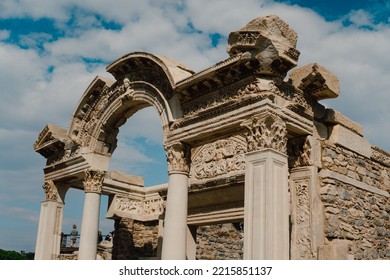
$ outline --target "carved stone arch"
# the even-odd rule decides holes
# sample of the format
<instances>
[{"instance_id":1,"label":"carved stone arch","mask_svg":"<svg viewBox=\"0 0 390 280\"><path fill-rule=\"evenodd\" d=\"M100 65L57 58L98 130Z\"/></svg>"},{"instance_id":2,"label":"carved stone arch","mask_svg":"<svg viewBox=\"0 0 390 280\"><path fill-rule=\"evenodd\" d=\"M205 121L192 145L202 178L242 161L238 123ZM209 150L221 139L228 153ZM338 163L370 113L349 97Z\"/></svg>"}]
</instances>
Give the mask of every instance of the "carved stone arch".
<instances>
[{"instance_id":1,"label":"carved stone arch","mask_svg":"<svg viewBox=\"0 0 390 280\"><path fill-rule=\"evenodd\" d=\"M193 75L195 72L184 65L172 59L165 56L159 56L144 52L133 52L118 59L105 68L120 82L127 78L130 82L143 81L152 84L162 93L169 104L174 109L172 112L174 118L182 117L183 114L180 105L178 97L174 92L175 87L178 82Z\"/></svg>"},{"instance_id":2,"label":"carved stone arch","mask_svg":"<svg viewBox=\"0 0 390 280\"><path fill-rule=\"evenodd\" d=\"M135 113L147 107L154 107L160 118L161 125L163 129L163 143L166 139L167 131L169 128L169 124L174 121L170 106L162 93L157 88L150 84L145 82L131 82L130 84L131 90L116 98L106 109L100 119L99 126L94 131L92 137L98 141L96 142L102 142L109 145L107 151L99 151L102 152L107 152L111 154L116 149L116 137L119 131L119 128ZM96 146L95 149L100 147Z\"/></svg>"},{"instance_id":3,"label":"carved stone arch","mask_svg":"<svg viewBox=\"0 0 390 280\"><path fill-rule=\"evenodd\" d=\"M170 124L183 115L178 98L174 92L175 84L180 80L193 74L193 72L184 66L166 57L161 57L146 53L138 52L129 54L117 60L106 68L116 78L116 82L97 76L84 93L73 115L68 134L71 139L81 147L86 147L91 152L110 154L116 149L116 137L119 131L119 127L125 123L128 118L136 112L148 106L153 106L159 114L165 135Z\"/></svg>"}]
</instances>

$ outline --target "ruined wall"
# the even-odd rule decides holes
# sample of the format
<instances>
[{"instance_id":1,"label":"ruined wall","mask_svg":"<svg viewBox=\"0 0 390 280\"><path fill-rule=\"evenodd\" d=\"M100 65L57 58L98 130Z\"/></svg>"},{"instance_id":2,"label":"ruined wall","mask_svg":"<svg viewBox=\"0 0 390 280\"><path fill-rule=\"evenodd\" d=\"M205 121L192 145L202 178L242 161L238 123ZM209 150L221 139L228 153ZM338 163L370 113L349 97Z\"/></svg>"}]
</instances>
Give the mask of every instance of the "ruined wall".
<instances>
[{"instance_id":1,"label":"ruined wall","mask_svg":"<svg viewBox=\"0 0 390 280\"><path fill-rule=\"evenodd\" d=\"M155 258L157 257L158 231L158 221L145 222L135 221L131 219L123 218L121 219L115 220L115 228L112 258L115 259L132 259Z\"/></svg>"},{"instance_id":2,"label":"ruined wall","mask_svg":"<svg viewBox=\"0 0 390 280\"><path fill-rule=\"evenodd\" d=\"M198 227L197 232L197 243L196 258L202 260L241 260L243 257L243 230L241 225L237 224L223 224L221 225L214 225L202 226Z\"/></svg>"},{"instance_id":3,"label":"ruined wall","mask_svg":"<svg viewBox=\"0 0 390 280\"><path fill-rule=\"evenodd\" d=\"M323 148L322 157L323 167L342 175L335 178L331 176L324 176L321 180L321 199L324 205L325 213L325 230L326 244L338 240L343 240L348 248L349 257L356 259L390 259L390 200L385 191L389 191L390 187L388 178L390 173L389 166L382 160L388 158L388 154L373 149L373 155L370 159L339 146L327 144Z\"/></svg>"}]
</instances>

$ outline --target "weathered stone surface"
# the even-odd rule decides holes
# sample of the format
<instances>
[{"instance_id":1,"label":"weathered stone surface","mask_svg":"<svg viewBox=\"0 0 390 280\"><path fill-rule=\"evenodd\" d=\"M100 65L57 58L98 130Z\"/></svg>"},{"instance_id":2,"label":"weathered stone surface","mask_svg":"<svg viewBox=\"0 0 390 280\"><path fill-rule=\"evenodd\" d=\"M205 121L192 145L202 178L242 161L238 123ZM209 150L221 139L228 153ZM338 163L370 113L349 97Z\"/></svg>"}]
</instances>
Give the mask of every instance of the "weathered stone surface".
<instances>
[{"instance_id":1,"label":"weathered stone surface","mask_svg":"<svg viewBox=\"0 0 390 280\"><path fill-rule=\"evenodd\" d=\"M317 100L332 98L336 98L340 92L340 87L338 78L332 73L328 70L322 66L316 63L312 63L294 70L290 73L289 77L293 85L298 88L304 91L304 93L308 94Z\"/></svg>"},{"instance_id":2,"label":"weathered stone surface","mask_svg":"<svg viewBox=\"0 0 390 280\"><path fill-rule=\"evenodd\" d=\"M297 35L289 26L276 16L256 18L241 29L230 34L228 50L230 57L198 73L169 58L142 52L130 53L113 62L107 69L114 79L98 77L93 80L76 107L68 129L48 125L43 129L33 148L48 160L44 169L44 200L40 217L36 255L38 259L57 258L65 193L70 188L84 189L88 196L85 209L93 210L83 216L83 228L94 229L83 235L84 240L93 241L97 234L100 194L109 196L107 217L116 220L112 251L112 259L196 259L290 258L303 259L390 259L390 154L376 147L371 147L363 136L363 128L340 113L322 106L317 100L337 97L339 93L339 81L333 74L320 65L313 63L291 72L289 82L283 79L288 71L296 66L299 54L296 49ZM117 147L117 136L122 125L138 111L148 106L155 108L161 121L163 132L163 144L167 152L169 183L144 189L143 178L108 170L110 160ZM92 242L77 255L58 257L64 259L80 257L84 251L96 251L96 243ZM109 259L111 252L98 252L98 258ZM245 219L245 233L242 223Z\"/></svg>"},{"instance_id":3,"label":"weathered stone surface","mask_svg":"<svg viewBox=\"0 0 390 280\"><path fill-rule=\"evenodd\" d=\"M342 146L360 154L368 158L370 158L372 154L371 146L365 138L341 125L339 124L333 126L330 130L329 141L332 143Z\"/></svg>"},{"instance_id":4,"label":"weathered stone surface","mask_svg":"<svg viewBox=\"0 0 390 280\"><path fill-rule=\"evenodd\" d=\"M292 68L296 66L299 57L299 53L296 49L297 39L298 37L295 31L277 16L268 16L264 17L260 17L253 20L240 30L230 33L228 43L227 52L232 56L238 53L243 53L248 52L260 62L261 66L260 73L266 73L273 69L277 69L278 72L285 74Z\"/></svg>"},{"instance_id":5,"label":"weathered stone surface","mask_svg":"<svg viewBox=\"0 0 390 280\"><path fill-rule=\"evenodd\" d=\"M324 121L325 123L334 124L339 124L345 127L361 136L363 136L364 132L364 130L363 126L351 120L350 119L339 112L332 109L326 109L326 112L324 117Z\"/></svg>"}]
</instances>

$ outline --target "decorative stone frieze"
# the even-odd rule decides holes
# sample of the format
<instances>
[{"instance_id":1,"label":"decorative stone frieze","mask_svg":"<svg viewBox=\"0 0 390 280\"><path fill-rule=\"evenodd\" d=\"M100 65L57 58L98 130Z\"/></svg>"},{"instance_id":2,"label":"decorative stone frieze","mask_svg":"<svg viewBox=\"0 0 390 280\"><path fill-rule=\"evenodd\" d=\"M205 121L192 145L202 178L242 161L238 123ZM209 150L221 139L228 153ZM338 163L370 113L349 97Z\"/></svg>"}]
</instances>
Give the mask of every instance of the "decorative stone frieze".
<instances>
[{"instance_id":1,"label":"decorative stone frieze","mask_svg":"<svg viewBox=\"0 0 390 280\"><path fill-rule=\"evenodd\" d=\"M285 154L287 153L287 141L286 134L287 136L286 124L278 115L271 113L266 115L254 116L250 120L240 124L246 128L247 128L248 132L246 136L248 148L248 152L253 151L269 148L276 150Z\"/></svg>"},{"instance_id":2,"label":"decorative stone frieze","mask_svg":"<svg viewBox=\"0 0 390 280\"><path fill-rule=\"evenodd\" d=\"M155 217L162 214L164 211L164 202L162 198L149 200L138 200L127 196L119 195L115 197L115 212L125 212L126 216L131 215L138 215L145 218L151 216Z\"/></svg>"},{"instance_id":3,"label":"decorative stone frieze","mask_svg":"<svg viewBox=\"0 0 390 280\"><path fill-rule=\"evenodd\" d=\"M58 192L56 187L53 181L51 180L47 181L45 181L42 187L45 193L46 200L57 201L59 197L58 196Z\"/></svg>"},{"instance_id":4,"label":"decorative stone frieze","mask_svg":"<svg viewBox=\"0 0 390 280\"><path fill-rule=\"evenodd\" d=\"M247 149L245 141L242 137L235 137L233 138L223 139L207 144L196 150L193 153L191 173L195 179L201 179L212 178L214 177L231 173L245 170L245 157L244 155Z\"/></svg>"},{"instance_id":5,"label":"decorative stone frieze","mask_svg":"<svg viewBox=\"0 0 390 280\"><path fill-rule=\"evenodd\" d=\"M83 185L85 192L101 193L102 189L103 182L105 175L105 171L86 169L88 170L85 170L85 178L83 182Z\"/></svg>"},{"instance_id":6,"label":"decorative stone frieze","mask_svg":"<svg viewBox=\"0 0 390 280\"><path fill-rule=\"evenodd\" d=\"M189 171L190 157L190 152L189 147L183 144L179 143L178 143L171 146L165 147L167 160L168 164L168 173L188 173Z\"/></svg>"}]
</instances>

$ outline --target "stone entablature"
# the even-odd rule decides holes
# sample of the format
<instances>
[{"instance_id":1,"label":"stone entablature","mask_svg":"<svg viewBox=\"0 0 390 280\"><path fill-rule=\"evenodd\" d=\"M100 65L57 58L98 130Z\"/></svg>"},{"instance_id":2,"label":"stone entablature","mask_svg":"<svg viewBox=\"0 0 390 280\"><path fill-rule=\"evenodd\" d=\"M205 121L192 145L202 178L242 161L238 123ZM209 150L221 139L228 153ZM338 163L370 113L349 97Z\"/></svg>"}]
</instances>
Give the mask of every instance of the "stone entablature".
<instances>
[{"instance_id":1,"label":"stone entablature","mask_svg":"<svg viewBox=\"0 0 390 280\"><path fill-rule=\"evenodd\" d=\"M340 93L339 79L323 66L314 63L289 71L298 64L297 35L294 30L275 15L255 19L242 28L230 34L227 51L230 57L198 73L169 58L144 52L136 52L125 55L108 66L107 70L115 79L96 77L81 97L67 129L50 124L43 129L34 145L34 149L46 158L43 205L37 245L39 258L50 258L57 250L58 234L51 236L48 246L44 241L44 236L60 230L65 192L71 187L85 190L85 205L96 217L101 194L109 196L108 218L115 219L116 236L114 241L113 258L214 259L267 258L316 259L321 258L390 259L390 242L389 237L390 155L379 148L371 146L365 138L363 127L335 110L323 107L318 101L329 98L336 98ZM121 127L134 113L148 106L154 107L160 116L163 132L163 146L166 152L169 180L167 184L148 188L144 187L143 178L108 170L110 159L117 146L117 136ZM95 234L93 230L84 231L84 243L79 255L85 258L93 256ZM87 212L82 220L90 229L99 226ZM225 237L232 240L231 250L221 252L221 244L226 242ZM236 229L217 225L221 223L239 225Z\"/></svg>"}]
</instances>

